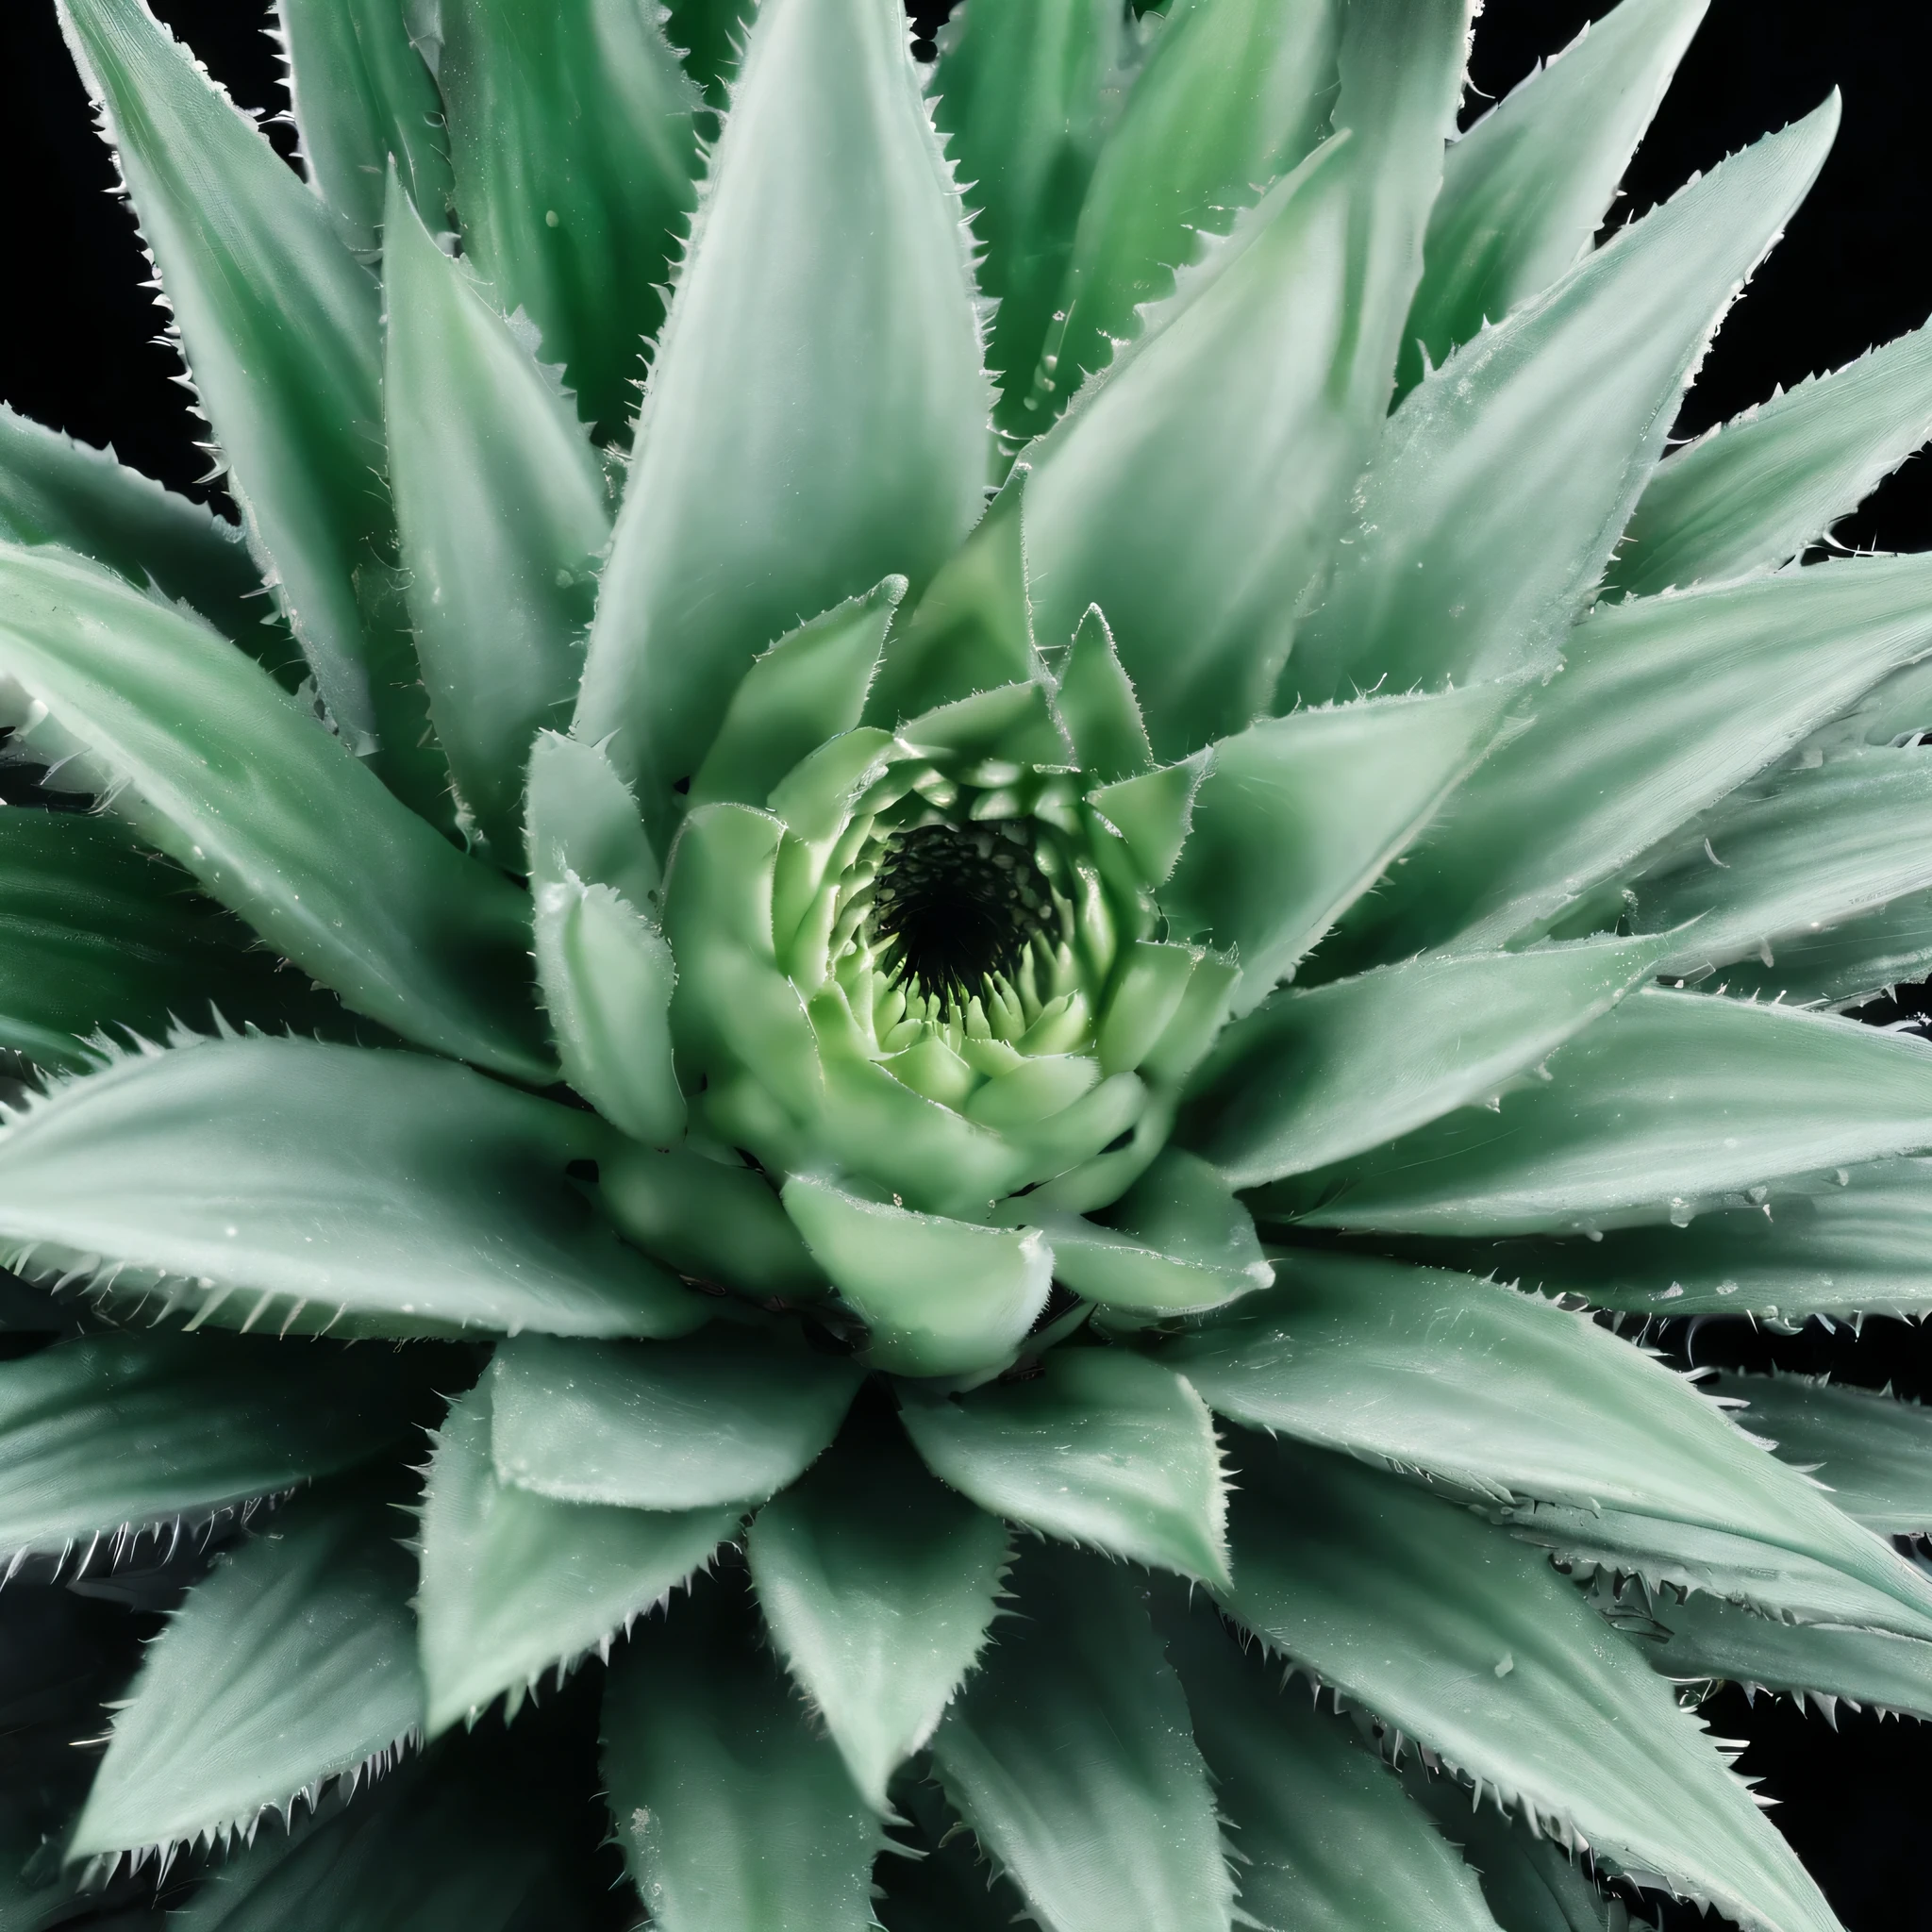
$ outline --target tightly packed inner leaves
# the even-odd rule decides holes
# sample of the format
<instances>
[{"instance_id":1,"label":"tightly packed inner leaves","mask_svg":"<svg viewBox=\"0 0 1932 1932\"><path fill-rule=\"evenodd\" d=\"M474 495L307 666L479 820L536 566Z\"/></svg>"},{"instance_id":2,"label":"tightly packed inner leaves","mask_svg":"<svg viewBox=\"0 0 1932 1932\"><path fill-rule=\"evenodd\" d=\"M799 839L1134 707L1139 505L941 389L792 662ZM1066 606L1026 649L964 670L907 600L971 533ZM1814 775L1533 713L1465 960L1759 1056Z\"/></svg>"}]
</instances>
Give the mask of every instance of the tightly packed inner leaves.
<instances>
[{"instance_id":1,"label":"tightly packed inner leaves","mask_svg":"<svg viewBox=\"0 0 1932 1932\"><path fill-rule=\"evenodd\" d=\"M1932 1575L1901 1539L1932 1530L1932 1423L1890 1396L1788 1376L1726 1377L1714 1398L1640 1345L1653 1317L1727 1315L1773 1326L1932 1307L1932 1048L1840 1015L1932 962L1932 561L1817 554L1830 527L1932 432L1932 340L1910 336L1670 454L1667 435L1712 333L1824 161L1836 99L1596 239L1703 0L1628 0L1460 136L1468 0L966 0L924 67L887 0L284 0L303 177L136 0L60 0L153 260L239 527L28 422L0 415L0 712L30 783L0 818L0 1034L20 1075L0 1143L8 1345L0 1383L5 1923L27 1927L166 1887L189 1929L659 1927L671 1932L970 1932L1026 1915L1053 1932L1608 1926L1648 1887L1764 1932L1828 1932L1834 1915L1693 1709L1723 1680L1932 1715Z\"/></svg>"}]
</instances>

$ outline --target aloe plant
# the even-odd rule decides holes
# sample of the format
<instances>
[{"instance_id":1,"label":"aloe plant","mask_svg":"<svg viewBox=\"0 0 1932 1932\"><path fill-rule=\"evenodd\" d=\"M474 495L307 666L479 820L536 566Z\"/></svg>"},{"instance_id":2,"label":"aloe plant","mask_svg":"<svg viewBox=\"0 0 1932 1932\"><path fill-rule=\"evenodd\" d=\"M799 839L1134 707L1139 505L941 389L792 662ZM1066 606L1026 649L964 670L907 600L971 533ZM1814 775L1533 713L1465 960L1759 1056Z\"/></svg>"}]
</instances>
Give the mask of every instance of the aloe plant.
<instances>
[{"instance_id":1,"label":"aloe plant","mask_svg":"<svg viewBox=\"0 0 1932 1932\"><path fill-rule=\"evenodd\" d=\"M0 1139L8 1357L0 1365L6 1681L58 1687L4 1748L2 1924L36 1926L167 1879L188 1932L601 1924L596 1837L614 1832L640 1909L666 1932L964 1932L1026 1915L1055 1932L1608 1926L1637 1887L1662 1888L1760 1932L1829 1932L1833 1912L1689 1706L1734 1681L1932 1714L1932 1578L1893 1539L1932 1529L1932 1427L1907 1403L1796 1378L1726 1377L1716 1400L1639 1344L1653 1317L1834 1318L1932 1309L1932 1057L1843 1012L1932 965L1932 565L1919 556L1801 559L1932 427L1932 338L1913 335L1669 455L1665 438L1719 320L1807 192L1837 128L1835 97L1595 245L1596 228L1704 4L1628 0L1457 139L1469 0L968 0L922 69L895 1L284 0L302 179L137 0L59 0L173 316L239 528L15 416L0 420L0 714L53 808L0 812L0 1036L21 1076ZM132 1657L98 1596L170 1610L89 1758L70 1748Z\"/></svg>"}]
</instances>

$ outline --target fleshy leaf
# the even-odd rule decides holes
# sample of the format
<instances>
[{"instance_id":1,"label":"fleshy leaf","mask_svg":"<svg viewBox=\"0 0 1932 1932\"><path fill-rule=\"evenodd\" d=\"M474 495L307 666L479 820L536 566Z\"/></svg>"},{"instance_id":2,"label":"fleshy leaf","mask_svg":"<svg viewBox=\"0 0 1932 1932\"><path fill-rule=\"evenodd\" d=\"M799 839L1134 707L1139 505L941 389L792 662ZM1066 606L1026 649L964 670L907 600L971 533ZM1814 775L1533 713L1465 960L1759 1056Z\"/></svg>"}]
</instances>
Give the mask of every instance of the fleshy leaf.
<instances>
[{"instance_id":1,"label":"fleshy leaf","mask_svg":"<svg viewBox=\"0 0 1932 1932\"><path fill-rule=\"evenodd\" d=\"M1465 1108L1353 1160L1276 1185L1265 1197L1268 1211L1316 1225L1452 1235L1585 1231L1616 1215L1635 1222L1689 1215L1694 1204L1781 1179L1932 1147L1932 1047L1827 1016L1646 988L1561 1048L1549 1061L1549 1076L1503 1094L1498 1109Z\"/></svg>"},{"instance_id":2,"label":"fleshy leaf","mask_svg":"<svg viewBox=\"0 0 1932 1932\"><path fill-rule=\"evenodd\" d=\"M110 450L94 450L0 406L0 541L25 545L55 544L90 558L142 588L151 582L164 595L189 605L291 688L299 677L299 656L274 614L270 599L239 529L117 461Z\"/></svg>"},{"instance_id":3,"label":"fleshy leaf","mask_svg":"<svg viewBox=\"0 0 1932 1932\"><path fill-rule=\"evenodd\" d=\"M1775 948L1769 967L1759 958L1736 961L1724 969L1722 983L1739 994L1840 1010L1856 1008L1932 975L1932 892L1922 891L1905 896L1823 931L1787 936Z\"/></svg>"},{"instance_id":4,"label":"fleshy leaf","mask_svg":"<svg viewBox=\"0 0 1932 1932\"><path fill-rule=\"evenodd\" d=\"M1923 329L1890 342L1832 375L1807 380L1665 459L1648 482L1606 578L1608 590L1643 593L1774 568L1822 537L1932 435L1932 331Z\"/></svg>"},{"instance_id":5,"label":"fleshy leaf","mask_svg":"<svg viewBox=\"0 0 1932 1932\"><path fill-rule=\"evenodd\" d=\"M499 1480L491 1465L489 1378L450 1408L428 1472L421 1526L422 1582L417 1601L429 1734L434 1736L508 1691L511 1711L547 1668L564 1669L585 1652L599 1647L689 1579L737 1529L741 1512L726 1507L661 1512L559 1502Z\"/></svg>"},{"instance_id":6,"label":"fleshy leaf","mask_svg":"<svg viewBox=\"0 0 1932 1932\"><path fill-rule=\"evenodd\" d=\"M61 18L97 99L168 296L201 403L227 460L227 484L338 728L408 802L435 815L441 808L440 758L422 743L424 709L413 656L381 568L391 541L382 492L370 475L383 464L378 287L335 231L331 216L138 0L70 0Z\"/></svg>"},{"instance_id":7,"label":"fleshy leaf","mask_svg":"<svg viewBox=\"0 0 1932 1932\"><path fill-rule=\"evenodd\" d=\"M874 1202L825 1180L796 1174L782 1189L783 1204L815 1258L871 1331L870 1364L908 1375L952 1375L1000 1365L1012 1355L1045 1305L1051 1284L1052 1254L1038 1230L992 1228Z\"/></svg>"},{"instance_id":8,"label":"fleshy leaf","mask_svg":"<svg viewBox=\"0 0 1932 1932\"><path fill-rule=\"evenodd\" d=\"M97 1063L81 1041L109 1026L162 1038L175 1020L206 1025L215 1011L233 1021L315 1025L342 1020L340 1009L257 947L246 928L193 896L191 879L143 851L115 820L16 807L0 812L0 1043L43 1067L73 1072Z\"/></svg>"},{"instance_id":9,"label":"fleshy leaf","mask_svg":"<svg viewBox=\"0 0 1932 1932\"><path fill-rule=\"evenodd\" d=\"M988 395L956 190L926 116L897 8L885 0L774 0L758 10L693 238L649 381L611 558L605 572L575 729L591 741L616 732L611 758L638 784L649 824L668 823L672 783L695 772L751 659L802 619L901 573L918 593L979 517L987 458Z\"/></svg>"},{"instance_id":10,"label":"fleshy leaf","mask_svg":"<svg viewBox=\"0 0 1932 1932\"><path fill-rule=\"evenodd\" d=\"M1738 1534L1805 1555L1892 1597L1932 1628L1932 1581L1838 1508L1822 1490L1777 1460L1680 1377L1582 1315L1475 1278L1351 1256L1307 1252L1284 1260L1275 1291L1179 1341L1158 1357L1188 1376L1212 1407L1240 1423L1428 1474L1470 1491L1615 1509Z\"/></svg>"},{"instance_id":11,"label":"fleshy leaf","mask_svg":"<svg viewBox=\"0 0 1932 1932\"><path fill-rule=\"evenodd\" d=\"M997 1875L971 1833L955 1815L933 1782L906 1779L893 1794L909 1828L898 1835L922 1856L883 1860L877 1874L884 1890L877 1908L887 1932L1005 1932L1025 1909L1025 1901L1011 1882Z\"/></svg>"},{"instance_id":12,"label":"fleshy leaf","mask_svg":"<svg viewBox=\"0 0 1932 1932\"><path fill-rule=\"evenodd\" d=\"M984 1388L954 1399L905 1391L901 1413L908 1434L933 1472L991 1513L1063 1540L1208 1581L1225 1581L1225 1482L1212 1420L1191 1385L1172 1371L1122 1350L1063 1347L1046 1352L1035 1378Z\"/></svg>"},{"instance_id":13,"label":"fleshy leaf","mask_svg":"<svg viewBox=\"0 0 1932 1932\"><path fill-rule=\"evenodd\" d=\"M1169 1648L1186 1690L1195 1736L1215 1780L1216 1800L1240 1850L1240 1924L1260 1926L1318 1928L1329 1932L1496 1932L1474 1874L1389 1769L1338 1721L1281 1689L1260 1657L1243 1657L1209 1610L1164 1618Z\"/></svg>"},{"instance_id":14,"label":"fleshy leaf","mask_svg":"<svg viewBox=\"0 0 1932 1932\"><path fill-rule=\"evenodd\" d=\"M639 1630L611 1669L603 1708L603 1774L625 1862L655 1925L666 1932L861 1932L872 1924L869 1874L884 1837L829 1739L816 1733L775 1660L761 1647L748 1604L719 1600L738 1586L727 1584Z\"/></svg>"},{"instance_id":15,"label":"fleshy leaf","mask_svg":"<svg viewBox=\"0 0 1932 1932\"><path fill-rule=\"evenodd\" d=\"M746 1551L762 1614L793 1674L824 1719L854 1782L876 1810L888 1810L887 1783L900 1763L926 1741L984 1644L1011 1550L1005 1526L930 1477L903 1445L861 1441L835 1449L804 1480L759 1512L749 1534Z\"/></svg>"},{"instance_id":16,"label":"fleshy leaf","mask_svg":"<svg viewBox=\"0 0 1932 1932\"><path fill-rule=\"evenodd\" d=\"M594 1158L609 1137L593 1118L429 1057L254 1037L131 1056L56 1089L0 1129L0 1235L14 1267L36 1275L92 1275L117 1294L166 1292L165 1309L195 1305L198 1320L289 1326L304 1309L380 1318L404 1334L415 1324L603 1335L682 1334L706 1318L702 1302L616 1240L565 1176L573 1160Z\"/></svg>"},{"instance_id":17,"label":"fleshy leaf","mask_svg":"<svg viewBox=\"0 0 1932 1932\"><path fill-rule=\"evenodd\" d=\"M1096 605L1081 620L1057 690L1056 703L1072 741L1082 772L1104 782L1121 782L1149 770L1154 762L1143 716L1132 683L1122 665L1103 615Z\"/></svg>"},{"instance_id":18,"label":"fleshy leaf","mask_svg":"<svg viewBox=\"0 0 1932 1932\"><path fill-rule=\"evenodd\" d=\"M658 328L675 235L693 205L697 153L691 92L651 11L618 0L550 0L535 8L509 0L448 0L440 12L441 53L438 64L466 252L491 285L503 312L525 311L541 335L543 360L561 365L583 417L608 441L633 411L633 383L644 373L643 344Z\"/></svg>"},{"instance_id":19,"label":"fleshy leaf","mask_svg":"<svg viewBox=\"0 0 1932 1932\"><path fill-rule=\"evenodd\" d=\"M1493 687L1421 698L1378 699L1267 721L1215 747L1212 766L1194 802L1191 829L1161 907L1178 936L1199 936L1237 957L1242 971L1233 1006L1237 1016L1258 1005L1405 848L1483 757L1503 701Z\"/></svg>"},{"instance_id":20,"label":"fleshy leaf","mask_svg":"<svg viewBox=\"0 0 1932 1932\"><path fill-rule=\"evenodd\" d=\"M1191 1084L1183 1137L1237 1188L1251 1187L1365 1152L1450 1111L1486 1099L1620 1001L1656 965L1657 941L1609 941L1506 954L1425 957L1306 991L1284 990L1224 1032Z\"/></svg>"},{"instance_id":21,"label":"fleshy leaf","mask_svg":"<svg viewBox=\"0 0 1932 1932\"><path fill-rule=\"evenodd\" d=\"M566 722L580 675L599 563L610 537L610 511L603 467L569 408L463 266L442 254L392 176L385 231L384 273L388 317L384 389L390 463L408 604L431 713L458 793L499 860L514 871L521 861L525 774L536 731Z\"/></svg>"},{"instance_id":22,"label":"fleshy leaf","mask_svg":"<svg viewBox=\"0 0 1932 1932\"><path fill-rule=\"evenodd\" d=\"M1092 166L1108 125L1111 92L1124 52L1124 10L1108 0L974 0L954 13L941 32L933 90L936 125L947 136L986 255L980 276L985 293L998 301L989 341L989 365L1000 377L1002 393L995 419L1011 437L1030 437L1042 425L1038 408L1029 408L1040 355L1053 319Z\"/></svg>"},{"instance_id":23,"label":"fleshy leaf","mask_svg":"<svg viewBox=\"0 0 1932 1932\"><path fill-rule=\"evenodd\" d=\"M1836 1923L1809 1878L1713 1747L1629 1641L1613 1632L1541 1556L1469 1513L1397 1478L1322 1452L1288 1450L1244 1443L1244 1479L1234 1505L1235 1585L1226 1601L1241 1621L1281 1653L1536 1819L1579 1831L1600 1857L1660 1878L1757 1932L1833 1932Z\"/></svg>"},{"instance_id":24,"label":"fleshy leaf","mask_svg":"<svg viewBox=\"0 0 1932 1932\"><path fill-rule=\"evenodd\" d=\"M423 1393L424 1364L387 1351L344 1349L333 1343L148 1334L68 1340L0 1366L0 1549L61 1552L75 1543L212 1513L361 1461L407 1430Z\"/></svg>"},{"instance_id":25,"label":"fleshy leaf","mask_svg":"<svg viewBox=\"0 0 1932 1932\"><path fill-rule=\"evenodd\" d=\"M429 67L412 41L408 8L400 0L282 0L278 14L288 57L291 105L309 177L329 206L342 217L358 248L372 249L384 235L384 179L392 158L416 210L440 232L444 224L454 184L443 135L441 99Z\"/></svg>"},{"instance_id":26,"label":"fleshy leaf","mask_svg":"<svg viewBox=\"0 0 1932 1932\"><path fill-rule=\"evenodd\" d=\"M1624 0L1468 129L1448 150L1441 193L1430 213L1424 276L1405 328L1400 386L1407 391L1434 364L1554 283L1590 249L1624 173L1707 8L1707 0Z\"/></svg>"},{"instance_id":27,"label":"fleshy leaf","mask_svg":"<svg viewBox=\"0 0 1932 1932\"><path fill-rule=\"evenodd\" d=\"M1107 368L1121 342L1138 331L1137 309L1170 293L1175 274L1198 253L1200 229L1224 232L1230 216L1314 150L1331 110L1342 8L1337 0L1239 0L1233 5L1182 0L1171 8L1117 123L1107 134L1083 201L1041 371L1008 372L1029 408L1019 419L1032 435L1046 426L1088 375Z\"/></svg>"},{"instance_id":28,"label":"fleshy leaf","mask_svg":"<svg viewBox=\"0 0 1932 1932\"><path fill-rule=\"evenodd\" d=\"M852 599L787 635L752 664L733 694L711 747L691 784L689 796L692 806L722 799L762 808L786 774L821 744L858 726L890 626L906 588L903 578L889 578L873 591Z\"/></svg>"},{"instance_id":29,"label":"fleshy leaf","mask_svg":"<svg viewBox=\"0 0 1932 1932\"><path fill-rule=\"evenodd\" d=\"M1838 123L1837 96L1808 117L1726 161L1582 262L1543 295L1470 343L1410 392L1395 414L1357 495L1354 531L1339 548L1335 576L1322 606L1298 632L1285 691L1313 702L1386 679L1392 689L1505 676L1531 666L1551 669L1564 634L1605 566L1663 444L1681 395L1724 308L1816 176Z\"/></svg>"},{"instance_id":30,"label":"fleshy leaf","mask_svg":"<svg viewBox=\"0 0 1932 1932\"><path fill-rule=\"evenodd\" d=\"M39 754L75 759L73 782L109 797L112 809L282 953L336 991L352 1007L417 1042L527 1080L549 1077L527 999L528 901L496 873L461 853L396 801L259 668L195 619L147 599L101 569L60 552L0 549L0 711Z\"/></svg>"},{"instance_id":31,"label":"fleshy leaf","mask_svg":"<svg viewBox=\"0 0 1932 1932\"><path fill-rule=\"evenodd\" d=\"M75 1857L251 1833L259 1814L331 1779L383 1767L421 1733L425 1701L408 1599L415 1579L408 1556L396 1543L397 1520L384 1498L366 1496L306 1496L274 1515L256 1538L226 1554L192 1591L146 1654L127 1702L116 1714L108 1749L69 1849Z\"/></svg>"},{"instance_id":32,"label":"fleshy leaf","mask_svg":"<svg viewBox=\"0 0 1932 1932\"><path fill-rule=\"evenodd\" d=\"M1028 1907L1049 1932L1115 1932L1127 1924L1152 1932L1227 1932L1232 1891L1208 1777L1191 1732L1183 1692L1154 1635L1141 1591L1124 1572L1072 1551L1029 1550L1015 1571L1017 1614L1000 1623L980 1668L934 1737L933 1762L950 1800L1025 1896Z\"/></svg>"},{"instance_id":33,"label":"fleshy leaf","mask_svg":"<svg viewBox=\"0 0 1932 1932\"><path fill-rule=\"evenodd\" d=\"M1898 669L1932 650L1932 567L1921 557L1829 563L1755 583L1644 600L1605 609L1569 634L1564 673L1535 696L1533 723L1498 751L1464 791L1453 821L1429 841L1366 925L1382 952L1404 953L1457 931L1463 945L1504 941L1545 927L1579 894L1628 866Z\"/></svg>"},{"instance_id":34,"label":"fleshy leaf","mask_svg":"<svg viewBox=\"0 0 1932 1932\"><path fill-rule=\"evenodd\" d=\"M641 820L635 797L600 749L551 731L539 732L531 752L527 817L528 870L532 877L556 880L572 873L587 883L610 886L640 910L656 907L662 870Z\"/></svg>"},{"instance_id":35,"label":"fleshy leaf","mask_svg":"<svg viewBox=\"0 0 1932 1932\"><path fill-rule=\"evenodd\" d=\"M761 1502L796 1480L834 1438L861 1376L855 1364L733 1330L666 1343L622 1345L524 1336L499 1345L490 1372L493 1464L500 1479L561 1501L667 1511Z\"/></svg>"}]
</instances>

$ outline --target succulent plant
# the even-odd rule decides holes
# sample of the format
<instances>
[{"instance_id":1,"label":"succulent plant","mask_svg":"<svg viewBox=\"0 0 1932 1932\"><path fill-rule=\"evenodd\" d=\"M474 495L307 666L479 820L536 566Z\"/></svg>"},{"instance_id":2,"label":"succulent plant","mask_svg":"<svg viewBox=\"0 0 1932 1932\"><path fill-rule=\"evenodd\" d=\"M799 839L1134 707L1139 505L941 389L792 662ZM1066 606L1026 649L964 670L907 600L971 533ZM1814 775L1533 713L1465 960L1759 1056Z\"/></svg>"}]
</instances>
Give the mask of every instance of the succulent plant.
<instances>
[{"instance_id":1,"label":"succulent plant","mask_svg":"<svg viewBox=\"0 0 1932 1932\"><path fill-rule=\"evenodd\" d=\"M1766 1932L1825 1932L1833 1913L1693 1710L1730 1681L1932 1715L1932 1575L1898 1539L1932 1530L1932 1424L1892 1397L1791 1377L1726 1377L1716 1400L1642 1345L1654 1321L1725 1315L1774 1326L1932 1308L1932 1048L1843 1014L1932 964L1932 560L1818 555L1833 525L1932 432L1932 338L1913 335L1667 455L1667 434L1715 328L1824 162L1836 100L1595 239L1703 0L1628 0L1458 138L1469 0L968 0L922 68L889 0L284 0L302 179L137 0L59 0L165 294L239 527L19 417L0 417L0 701L21 802L0 813L0 1034L18 1076L0 1142L0 1492L8 1927L172 1889L190 1931L557 1928L613 1923L598 1836L613 1829L640 1908L664 1932L966 1932L1028 1915L1052 1932L1609 1926L1646 1885ZM124 1681L96 1770L70 1743Z\"/></svg>"}]
</instances>

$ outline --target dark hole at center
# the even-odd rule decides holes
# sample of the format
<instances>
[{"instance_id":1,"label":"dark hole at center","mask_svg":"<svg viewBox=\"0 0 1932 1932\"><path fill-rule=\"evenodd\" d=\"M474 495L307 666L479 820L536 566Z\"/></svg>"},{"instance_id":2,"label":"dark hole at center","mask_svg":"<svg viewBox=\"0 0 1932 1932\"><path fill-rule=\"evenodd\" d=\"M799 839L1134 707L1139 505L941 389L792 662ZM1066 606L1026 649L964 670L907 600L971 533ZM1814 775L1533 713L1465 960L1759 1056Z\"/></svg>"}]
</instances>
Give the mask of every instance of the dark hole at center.
<instances>
[{"instance_id":1,"label":"dark hole at center","mask_svg":"<svg viewBox=\"0 0 1932 1932\"><path fill-rule=\"evenodd\" d=\"M959 826L940 822L893 835L874 889L872 926L889 970L930 996L971 998L989 975L1012 974L1052 913L1052 896L1023 828L1013 821Z\"/></svg>"}]
</instances>

